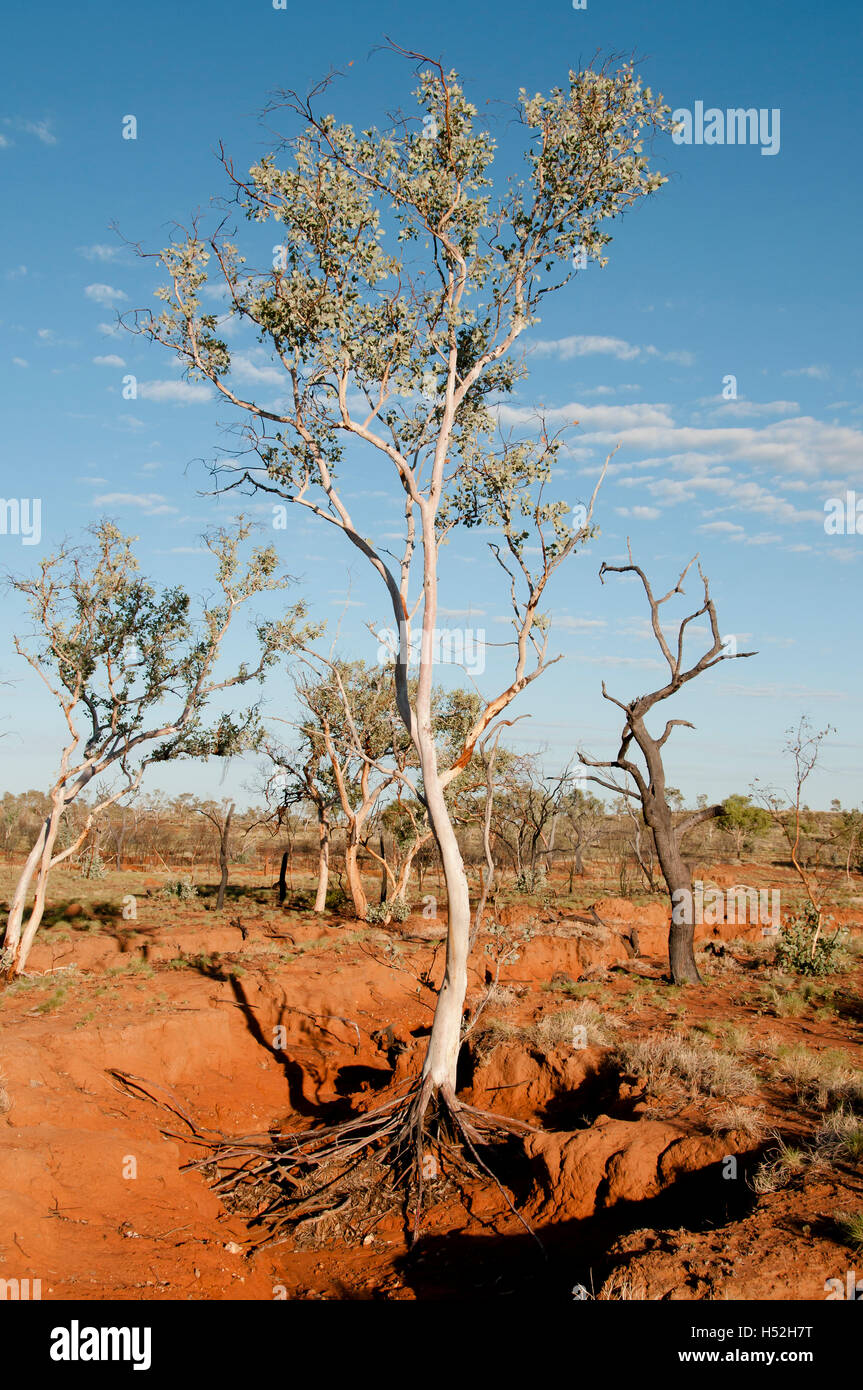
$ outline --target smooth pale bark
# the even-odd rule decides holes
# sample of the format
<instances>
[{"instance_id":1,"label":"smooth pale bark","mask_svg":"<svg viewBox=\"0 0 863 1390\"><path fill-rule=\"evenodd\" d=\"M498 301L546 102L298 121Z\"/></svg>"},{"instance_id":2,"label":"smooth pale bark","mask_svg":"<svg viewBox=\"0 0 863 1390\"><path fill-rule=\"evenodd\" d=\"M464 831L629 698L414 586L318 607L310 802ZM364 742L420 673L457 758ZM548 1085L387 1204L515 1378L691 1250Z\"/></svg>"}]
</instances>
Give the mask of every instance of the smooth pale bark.
<instances>
[{"instance_id":1,"label":"smooth pale bark","mask_svg":"<svg viewBox=\"0 0 863 1390\"><path fill-rule=\"evenodd\" d=\"M345 858L346 878L349 892L357 919L361 921L366 921L368 910L368 902L359 868L358 857L360 845L358 839L358 826L356 820L349 826L348 835L348 841L345 852Z\"/></svg>"},{"instance_id":2,"label":"smooth pale bark","mask_svg":"<svg viewBox=\"0 0 863 1390\"><path fill-rule=\"evenodd\" d=\"M45 821L22 871L13 897L4 938L5 975L9 980L24 970L34 940L43 916L52 857L63 811L56 805ZM34 876L36 880L35 898L26 926L23 928L23 919Z\"/></svg>"},{"instance_id":3,"label":"smooth pale bark","mask_svg":"<svg viewBox=\"0 0 863 1390\"><path fill-rule=\"evenodd\" d=\"M422 1074L421 1096L440 1091L446 1099L454 1099L467 980L471 920L469 886L461 852L442 789L432 725L432 636L437 622L437 587L438 547L435 533L433 507L427 504L422 507L424 580L423 636L416 699L416 719L413 734L420 760L425 798L432 829L441 855L445 879L448 913L445 971L438 998ZM435 471L442 470L454 412L449 401L436 454Z\"/></svg>"},{"instance_id":4,"label":"smooth pale bark","mask_svg":"<svg viewBox=\"0 0 863 1390\"><path fill-rule=\"evenodd\" d=\"M325 912L328 886L329 866L330 828L327 808L318 806L319 832L319 853L317 889L313 910L316 914Z\"/></svg>"},{"instance_id":5,"label":"smooth pale bark","mask_svg":"<svg viewBox=\"0 0 863 1390\"><path fill-rule=\"evenodd\" d=\"M471 919L468 881L457 840L440 787L435 766L433 784L429 784L424 764L423 772L430 817L443 862L448 908L448 927L445 972L438 999L422 1075L431 1082L433 1089L443 1091L446 1096L454 1096L464 1004L467 988L467 971Z\"/></svg>"}]
</instances>

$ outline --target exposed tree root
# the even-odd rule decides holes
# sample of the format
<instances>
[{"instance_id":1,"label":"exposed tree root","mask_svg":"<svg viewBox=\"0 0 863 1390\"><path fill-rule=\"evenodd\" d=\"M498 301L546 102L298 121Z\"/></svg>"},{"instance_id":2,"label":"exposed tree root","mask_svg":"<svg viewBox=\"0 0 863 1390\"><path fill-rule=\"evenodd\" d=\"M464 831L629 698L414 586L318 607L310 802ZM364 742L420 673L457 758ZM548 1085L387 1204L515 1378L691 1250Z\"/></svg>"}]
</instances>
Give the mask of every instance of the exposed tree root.
<instances>
[{"instance_id":1,"label":"exposed tree root","mask_svg":"<svg viewBox=\"0 0 863 1390\"><path fill-rule=\"evenodd\" d=\"M220 1141L197 1136L210 1152L187 1166L216 1173L215 1187L235 1209L253 1210L252 1223L266 1228L266 1238L254 1248L266 1249L298 1234L315 1233L338 1218L337 1227L361 1238L392 1208L401 1204L413 1243L419 1238L424 1200L430 1182L446 1179L464 1196L464 1177L492 1181L509 1209L536 1238L481 1151L511 1135L537 1132L532 1126L467 1105L445 1088L435 1089L430 1077L413 1082L408 1091L366 1112L330 1127Z\"/></svg>"}]
</instances>

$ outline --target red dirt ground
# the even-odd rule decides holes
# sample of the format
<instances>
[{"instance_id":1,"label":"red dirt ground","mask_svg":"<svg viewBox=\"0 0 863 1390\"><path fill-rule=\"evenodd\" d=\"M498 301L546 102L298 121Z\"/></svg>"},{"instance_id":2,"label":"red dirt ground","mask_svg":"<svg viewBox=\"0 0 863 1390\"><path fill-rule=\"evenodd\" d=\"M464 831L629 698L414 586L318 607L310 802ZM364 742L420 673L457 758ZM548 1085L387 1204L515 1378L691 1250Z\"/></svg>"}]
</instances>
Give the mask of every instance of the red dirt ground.
<instances>
[{"instance_id":1,"label":"red dirt ground","mask_svg":"<svg viewBox=\"0 0 863 1390\"><path fill-rule=\"evenodd\" d=\"M493 1185L472 1182L460 1197L451 1183L429 1184L422 1239L410 1252L403 1217L392 1211L365 1233L347 1224L306 1228L288 1242L255 1252L267 1233L226 1208L200 1171L182 1166L203 1156L190 1128L230 1136L341 1118L419 1071L443 961L442 924L418 918L382 929L237 901L216 918L201 903L170 907L141 893L139 921L117 924L67 902L82 881L58 875L55 893L67 896L63 924L47 931L31 957L32 976L0 995L5 1113L0 1114L0 1279L40 1279L43 1299L428 1299L532 1292L566 1300L577 1283L599 1298L824 1299L826 1279L844 1276L856 1259L835 1225L836 1213L863 1208L860 1170L843 1164L815 1167L780 1190L758 1195L748 1183L773 1134L805 1145L823 1116L776 1074L771 1057L783 1041L819 1053L837 1050L851 1068L863 1065L862 969L859 954L820 992L785 1013L789 985L774 981L760 929L717 928L715 942L741 934L752 941L704 957L707 986L672 989L662 982L665 909L610 899L596 901L606 931L589 928L564 906L508 910L519 957L500 968L500 988L470 1043L461 1092L472 1103L543 1126L508 1155L501 1178L545 1247L545 1259ZM726 1103L715 1096L646 1089L644 1078L616 1064L614 1047L538 1041L536 1028L580 998L596 1002L622 1042L681 1032L720 1045L717 1029L736 1029L735 1053L757 1074L754 1089L734 1102L761 1112L761 1137L712 1130ZM495 963L488 934L476 952L468 1003L479 1000ZM633 958L619 933L637 925L640 955ZM160 1105L117 1081L115 1071L133 1076ZM271 1047L276 1025L286 1029L283 1052ZM722 1177L729 1156L738 1158L737 1178ZM844 920L859 928L859 914L848 908Z\"/></svg>"}]
</instances>

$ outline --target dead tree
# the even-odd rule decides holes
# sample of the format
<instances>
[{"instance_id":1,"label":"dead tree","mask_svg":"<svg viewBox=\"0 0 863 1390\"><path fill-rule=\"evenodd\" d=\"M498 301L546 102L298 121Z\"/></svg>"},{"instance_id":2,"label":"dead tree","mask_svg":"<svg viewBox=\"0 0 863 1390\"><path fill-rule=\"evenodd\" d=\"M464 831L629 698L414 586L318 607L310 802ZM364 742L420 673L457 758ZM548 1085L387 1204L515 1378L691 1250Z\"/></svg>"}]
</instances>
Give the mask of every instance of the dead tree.
<instances>
[{"instance_id":1,"label":"dead tree","mask_svg":"<svg viewBox=\"0 0 863 1390\"><path fill-rule=\"evenodd\" d=\"M703 602L699 609L685 617L679 624L673 645L665 635L660 620L660 608L677 594L684 594L683 583L697 556L688 563L674 587L661 597L656 597L643 570L634 563L628 542L629 564L618 566L603 563L599 572L601 583L607 573L633 573L639 578L648 601L653 632L669 670L669 679L662 687L624 703L609 694L603 680L602 696L617 706L625 715L617 757L609 760L595 760L579 752L580 761L588 767L618 769L630 779L625 787L593 773L590 780L640 803L644 819L652 831L660 865L672 902L672 919L669 932L669 964L673 983L701 983L694 956L694 917L691 873L680 848L684 835L698 823L721 815L721 804L702 808L675 821L664 769L663 750L674 726L694 727L687 719L669 719L658 738L649 733L644 720L650 711L696 677L725 660L753 656L755 652L733 652L721 636L707 576L698 564L698 570L703 586ZM684 648L687 626L705 614L709 619L712 641L708 650L692 665L685 665ZM633 760L633 743L641 755L642 765Z\"/></svg>"}]
</instances>

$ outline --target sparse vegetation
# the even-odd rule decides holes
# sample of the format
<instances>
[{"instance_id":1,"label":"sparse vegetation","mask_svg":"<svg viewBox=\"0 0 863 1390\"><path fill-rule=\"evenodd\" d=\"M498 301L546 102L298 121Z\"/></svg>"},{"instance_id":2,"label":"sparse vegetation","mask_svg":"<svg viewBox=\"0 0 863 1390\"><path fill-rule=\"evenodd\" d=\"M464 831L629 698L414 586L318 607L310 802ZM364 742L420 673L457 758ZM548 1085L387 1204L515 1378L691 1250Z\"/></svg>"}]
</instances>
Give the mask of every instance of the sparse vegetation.
<instances>
[{"instance_id":1,"label":"sparse vegetation","mask_svg":"<svg viewBox=\"0 0 863 1390\"><path fill-rule=\"evenodd\" d=\"M691 1037L665 1035L625 1044L620 1050L621 1062L627 1070L643 1078L649 1091L654 1094L669 1090L683 1091L693 1098L699 1094L721 1097L730 1097L752 1093L757 1089L757 1079L753 1072L735 1057Z\"/></svg>"}]
</instances>

